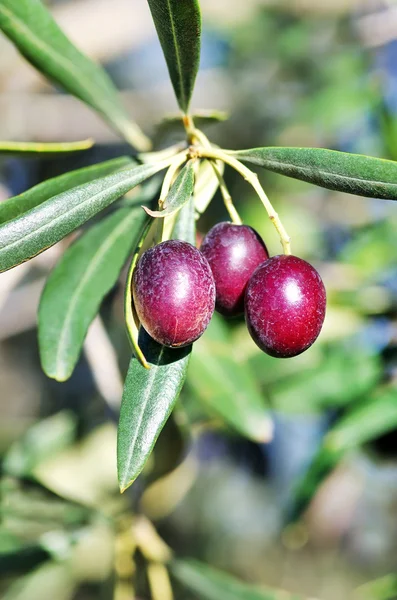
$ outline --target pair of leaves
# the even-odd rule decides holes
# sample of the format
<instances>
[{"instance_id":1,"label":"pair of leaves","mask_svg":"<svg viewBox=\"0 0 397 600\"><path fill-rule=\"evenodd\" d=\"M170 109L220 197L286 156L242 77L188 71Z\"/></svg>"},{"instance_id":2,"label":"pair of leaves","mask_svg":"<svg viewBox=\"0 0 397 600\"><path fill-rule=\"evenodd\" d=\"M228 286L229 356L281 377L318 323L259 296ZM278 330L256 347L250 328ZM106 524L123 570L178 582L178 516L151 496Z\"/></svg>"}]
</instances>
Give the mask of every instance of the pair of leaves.
<instances>
[{"instance_id":1,"label":"pair of leaves","mask_svg":"<svg viewBox=\"0 0 397 600\"><path fill-rule=\"evenodd\" d=\"M0 0L0 28L17 47L23 56L42 73L90 106L104 117L109 124L134 146L143 151L150 149L150 142L137 126L129 118L110 79L104 71L76 48L60 29L41 0Z\"/></svg>"},{"instance_id":2,"label":"pair of leaves","mask_svg":"<svg viewBox=\"0 0 397 600\"><path fill-rule=\"evenodd\" d=\"M173 86L179 106L183 112L187 113L199 65L200 59L201 15L198 0L148 0L149 5L166 61Z\"/></svg>"},{"instance_id":3,"label":"pair of leaves","mask_svg":"<svg viewBox=\"0 0 397 600\"><path fill-rule=\"evenodd\" d=\"M0 226L0 271L5 271L33 257L51 246L82 225L93 216L107 207L134 187L166 167L168 163L159 163L155 165L145 165L129 168L68 190L61 193L44 202L15 219Z\"/></svg>"},{"instance_id":4,"label":"pair of leaves","mask_svg":"<svg viewBox=\"0 0 397 600\"><path fill-rule=\"evenodd\" d=\"M41 299L39 311L39 344L42 367L47 375L59 381L63 381L70 377L79 357L88 328L98 311L102 300L115 284L122 268L136 241L145 219L142 209L121 208L89 229L84 235L67 250L49 277Z\"/></svg>"},{"instance_id":5,"label":"pair of leaves","mask_svg":"<svg viewBox=\"0 0 397 600\"><path fill-rule=\"evenodd\" d=\"M319 148L269 147L238 151L228 153L243 161L263 167L271 171L297 179L318 185L328 189L369 197L384 199L397 200L397 162L363 155L352 154Z\"/></svg>"},{"instance_id":6,"label":"pair of leaves","mask_svg":"<svg viewBox=\"0 0 397 600\"><path fill-rule=\"evenodd\" d=\"M144 360L132 357L125 382L118 429L118 443L117 454L119 486L122 492L133 483L142 470L150 454L159 435L174 407L186 377L192 346L180 349L170 349L158 344L141 328L139 339L133 341L134 348L138 345L138 354L143 352ZM180 210L174 227L173 236L194 244L195 231L194 226L194 208L192 200L188 198L188 203ZM132 303L130 288L133 266L131 267L127 284L126 301ZM127 327L128 319L133 320L133 316L126 305ZM137 335L136 325L131 321L131 325L134 329L132 337ZM142 237L140 243L144 243Z\"/></svg>"},{"instance_id":7,"label":"pair of leaves","mask_svg":"<svg viewBox=\"0 0 397 600\"><path fill-rule=\"evenodd\" d=\"M203 600L304 600L303 597L291 594L283 590L262 589L250 584L245 583L226 573L213 568L196 560L176 560L171 563L171 571L174 577Z\"/></svg>"},{"instance_id":8,"label":"pair of leaves","mask_svg":"<svg viewBox=\"0 0 397 600\"><path fill-rule=\"evenodd\" d=\"M387 388L351 410L334 425L324 438L323 443L302 480L298 483L290 509L288 517L291 521L298 519L305 510L317 491L319 486L338 463L349 451L369 442L374 439L394 429L397 425L397 410L396 391L392 388Z\"/></svg>"}]
</instances>

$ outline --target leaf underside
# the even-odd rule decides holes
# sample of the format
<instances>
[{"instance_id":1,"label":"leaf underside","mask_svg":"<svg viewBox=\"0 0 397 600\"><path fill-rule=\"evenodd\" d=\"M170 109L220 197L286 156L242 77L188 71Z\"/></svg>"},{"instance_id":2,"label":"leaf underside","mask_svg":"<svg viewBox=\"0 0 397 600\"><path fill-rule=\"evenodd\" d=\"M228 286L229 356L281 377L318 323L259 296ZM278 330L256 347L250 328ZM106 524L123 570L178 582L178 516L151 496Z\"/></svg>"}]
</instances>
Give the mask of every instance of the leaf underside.
<instances>
[{"instance_id":1,"label":"leaf underside","mask_svg":"<svg viewBox=\"0 0 397 600\"><path fill-rule=\"evenodd\" d=\"M229 153L243 161L263 167L274 172L314 184L329 189L369 197L384 199L397 200L397 162L369 156L353 154L320 148L268 147L233 152Z\"/></svg>"}]
</instances>

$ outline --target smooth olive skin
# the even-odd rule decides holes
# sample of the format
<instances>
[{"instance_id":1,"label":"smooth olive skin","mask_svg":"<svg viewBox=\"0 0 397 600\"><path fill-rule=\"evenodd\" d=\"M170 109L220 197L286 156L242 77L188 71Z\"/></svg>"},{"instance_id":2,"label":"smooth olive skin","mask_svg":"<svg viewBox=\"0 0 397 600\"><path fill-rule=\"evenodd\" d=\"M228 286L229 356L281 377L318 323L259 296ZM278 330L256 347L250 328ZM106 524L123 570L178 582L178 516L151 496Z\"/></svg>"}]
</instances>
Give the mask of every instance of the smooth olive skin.
<instances>
[{"instance_id":1,"label":"smooth olive skin","mask_svg":"<svg viewBox=\"0 0 397 600\"><path fill-rule=\"evenodd\" d=\"M137 264L132 281L132 292L135 309L144 328L155 341L169 347L184 347L200 337L208 325L214 311L215 303L215 285L212 273L208 263L199 250L187 242L172 240L161 243L143 253Z\"/></svg>"},{"instance_id":2,"label":"smooth olive skin","mask_svg":"<svg viewBox=\"0 0 397 600\"><path fill-rule=\"evenodd\" d=\"M272 356L282 358L292 357L300 354L310 347L319 335L325 318L326 302L326 294L324 285L318 272L307 262L297 257L281 255L272 257L256 269L247 286L245 300L245 308L246 322L250 333L254 341L263 351Z\"/></svg>"},{"instance_id":3,"label":"smooth olive skin","mask_svg":"<svg viewBox=\"0 0 397 600\"><path fill-rule=\"evenodd\" d=\"M201 245L200 250L208 261L213 272L216 288L216 310L225 316L232 317L244 314L244 296L247 283L256 268L269 257L265 244L257 232L249 226L232 224L228 222L221 222L216 225L208 232Z\"/></svg>"}]
</instances>

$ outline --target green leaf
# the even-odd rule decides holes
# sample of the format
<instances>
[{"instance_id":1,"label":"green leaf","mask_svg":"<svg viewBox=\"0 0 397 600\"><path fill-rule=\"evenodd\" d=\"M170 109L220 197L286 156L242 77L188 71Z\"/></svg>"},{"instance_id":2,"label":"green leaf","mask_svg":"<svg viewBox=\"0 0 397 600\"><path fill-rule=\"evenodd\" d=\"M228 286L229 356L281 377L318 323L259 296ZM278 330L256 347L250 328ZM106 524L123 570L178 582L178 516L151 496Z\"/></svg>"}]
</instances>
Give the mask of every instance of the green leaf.
<instances>
[{"instance_id":1,"label":"green leaf","mask_svg":"<svg viewBox=\"0 0 397 600\"><path fill-rule=\"evenodd\" d=\"M201 14L198 0L148 0L152 15L167 64L170 76L179 106L183 112L187 113L200 61Z\"/></svg>"},{"instance_id":2,"label":"green leaf","mask_svg":"<svg viewBox=\"0 0 397 600\"><path fill-rule=\"evenodd\" d=\"M195 345L195 351L192 357L192 364L189 372L188 383L197 398L201 401L214 413L219 416L230 426L242 435L258 442L265 442L270 440L272 433L272 424L267 411L266 401L258 388L254 374L246 363L236 360L233 355L233 349L226 325L215 313L211 322L203 337Z\"/></svg>"},{"instance_id":3,"label":"green leaf","mask_svg":"<svg viewBox=\"0 0 397 600\"><path fill-rule=\"evenodd\" d=\"M357 348L353 351L334 348L326 353L322 361L308 368L301 366L301 371L289 376L286 372L283 377L271 387L272 407L277 411L286 412L301 413L316 412L325 408L333 408L346 405L358 398L362 398L372 390L380 379L382 374L381 363L378 356L366 353Z\"/></svg>"},{"instance_id":4,"label":"green leaf","mask_svg":"<svg viewBox=\"0 0 397 600\"><path fill-rule=\"evenodd\" d=\"M262 589L258 587L240 581L229 574L215 569L205 564L195 560L188 560L176 560L171 563L171 571L175 578L192 591L202 600L304 600L303 597L291 594L283 590Z\"/></svg>"},{"instance_id":5,"label":"green leaf","mask_svg":"<svg viewBox=\"0 0 397 600\"><path fill-rule=\"evenodd\" d=\"M55 562L48 562L16 580L8 588L3 597L3 600L31 600L38 597L47 598L57 598L57 600L72 600L75 594L77 584L71 575L70 570L66 564L58 564Z\"/></svg>"},{"instance_id":6,"label":"green leaf","mask_svg":"<svg viewBox=\"0 0 397 600\"><path fill-rule=\"evenodd\" d=\"M142 208L152 217L165 217L173 215L179 211L189 200L193 193L195 177L194 172L195 160L189 160L180 172L172 186L164 202L163 209L159 211L154 211L145 207Z\"/></svg>"},{"instance_id":7,"label":"green leaf","mask_svg":"<svg viewBox=\"0 0 397 600\"><path fill-rule=\"evenodd\" d=\"M71 189L53 197L19 217L0 226L0 272L11 268L33 257L51 246L79 227L93 216L107 207L131 189L167 166L167 162L154 165L144 165L124 170Z\"/></svg>"},{"instance_id":8,"label":"green leaf","mask_svg":"<svg viewBox=\"0 0 397 600\"><path fill-rule=\"evenodd\" d=\"M38 337L42 368L47 375L59 381L64 381L70 377L78 360L88 328L98 311L102 300L115 284L122 268L141 230L145 220L144 213L139 209L122 208L95 225L81 236L76 242L69 247L49 277L40 300Z\"/></svg>"},{"instance_id":9,"label":"green leaf","mask_svg":"<svg viewBox=\"0 0 397 600\"><path fill-rule=\"evenodd\" d=\"M24 213L47 200L51 197L66 191L73 187L84 184L132 165L133 161L128 157L121 157L101 163L69 172L54 178L49 179L18 195L8 199L0 203L0 224L10 220Z\"/></svg>"},{"instance_id":10,"label":"green leaf","mask_svg":"<svg viewBox=\"0 0 397 600\"><path fill-rule=\"evenodd\" d=\"M5 455L3 465L4 472L15 477L21 477L30 475L32 471L41 461L46 460L67 447L74 441L77 428L77 419L72 412L62 411L52 416L42 420L33 425L21 438L14 442Z\"/></svg>"},{"instance_id":11,"label":"green leaf","mask_svg":"<svg viewBox=\"0 0 397 600\"><path fill-rule=\"evenodd\" d=\"M41 72L98 112L129 142L142 151L150 149L150 142L135 123L131 121L118 96L117 92L106 72L78 50L62 32L41 0L0 0L0 28L8 38L12 41L27 60Z\"/></svg>"},{"instance_id":12,"label":"green leaf","mask_svg":"<svg viewBox=\"0 0 397 600\"><path fill-rule=\"evenodd\" d=\"M132 358L125 382L118 429L117 455L119 484L121 492L125 491L134 481L141 472L150 453L177 400L185 379L191 351L191 346L178 349L170 349L158 344L141 327L139 344L150 366L150 370L145 369L136 358Z\"/></svg>"},{"instance_id":13,"label":"green leaf","mask_svg":"<svg viewBox=\"0 0 397 600\"><path fill-rule=\"evenodd\" d=\"M22 142L0 141L0 154L33 155L38 153L45 154L64 153L80 151L88 149L92 147L94 143L91 139L81 141L73 142L47 143L37 142Z\"/></svg>"},{"instance_id":14,"label":"green leaf","mask_svg":"<svg viewBox=\"0 0 397 600\"><path fill-rule=\"evenodd\" d=\"M315 184L328 189L369 197L374 197L384 199L397 200L397 162L379 158L341 152L320 148L266 147L228 153L241 160L260 166L277 173Z\"/></svg>"},{"instance_id":15,"label":"green leaf","mask_svg":"<svg viewBox=\"0 0 397 600\"><path fill-rule=\"evenodd\" d=\"M336 423L326 435L320 448L307 472L297 486L288 516L289 520L293 521L298 519L306 509L324 479L331 472L346 453L392 430L397 427L397 397L396 390L392 388L387 388L351 410Z\"/></svg>"},{"instance_id":16,"label":"green leaf","mask_svg":"<svg viewBox=\"0 0 397 600\"><path fill-rule=\"evenodd\" d=\"M353 600L395 600L397 596L397 574L389 574L368 582L356 589L353 596Z\"/></svg>"},{"instance_id":17,"label":"green leaf","mask_svg":"<svg viewBox=\"0 0 397 600\"><path fill-rule=\"evenodd\" d=\"M193 196L188 201L177 215L172 232L172 239L182 240L190 243L195 246L196 242L195 213Z\"/></svg>"}]
</instances>

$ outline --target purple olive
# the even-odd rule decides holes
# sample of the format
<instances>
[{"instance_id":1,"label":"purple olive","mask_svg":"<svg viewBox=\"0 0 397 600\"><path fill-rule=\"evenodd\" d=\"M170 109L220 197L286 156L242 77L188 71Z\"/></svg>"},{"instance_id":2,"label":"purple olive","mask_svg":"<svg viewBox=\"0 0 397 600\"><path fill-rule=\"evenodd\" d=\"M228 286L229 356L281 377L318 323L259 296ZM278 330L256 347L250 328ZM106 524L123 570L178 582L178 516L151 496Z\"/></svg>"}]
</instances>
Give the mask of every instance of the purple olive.
<instances>
[{"instance_id":1,"label":"purple olive","mask_svg":"<svg viewBox=\"0 0 397 600\"><path fill-rule=\"evenodd\" d=\"M309 263L295 256L280 255L272 257L256 269L247 286L245 300L245 310L247 326L254 341L263 351L272 356L282 358L293 357L303 352L313 344L320 332L325 318L326 302L326 294L323 282L319 274Z\"/></svg>"},{"instance_id":2,"label":"purple olive","mask_svg":"<svg viewBox=\"0 0 397 600\"><path fill-rule=\"evenodd\" d=\"M200 250L208 261L213 272L216 288L216 310L227 317L237 316L244 313L244 295L247 283L256 268L268 258L268 253L265 245L259 234L250 227L243 225L238 225L226 222L222 222L214 226L208 233L202 243Z\"/></svg>"},{"instance_id":3,"label":"purple olive","mask_svg":"<svg viewBox=\"0 0 397 600\"><path fill-rule=\"evenodd\" d=\"M144 328L154 340L167 347L180 347L188 345L200 337L208 325L214 311L215 301L215 285L212 273L208 263L199 250L187 242L171 240L161 243L145 252L138 261L133 277L132 286L134 305L138 316Z\"/></svg>"}]
</instances>

